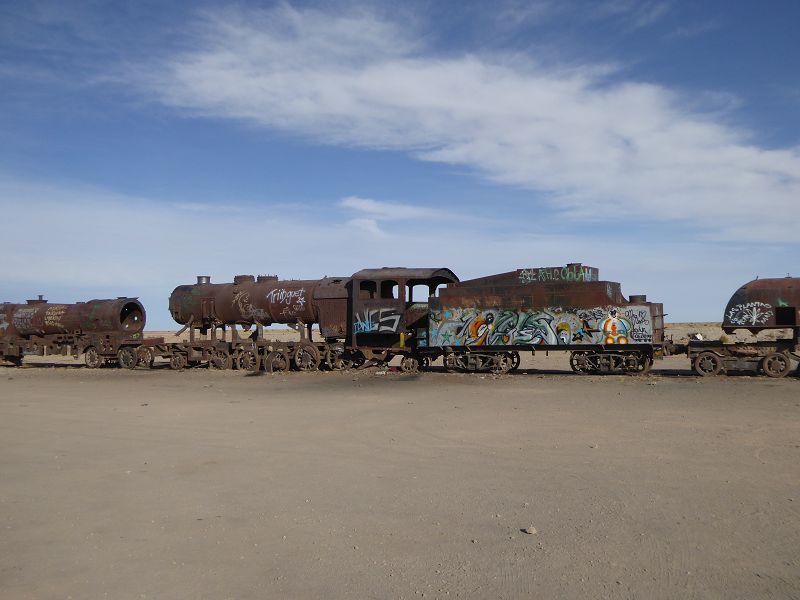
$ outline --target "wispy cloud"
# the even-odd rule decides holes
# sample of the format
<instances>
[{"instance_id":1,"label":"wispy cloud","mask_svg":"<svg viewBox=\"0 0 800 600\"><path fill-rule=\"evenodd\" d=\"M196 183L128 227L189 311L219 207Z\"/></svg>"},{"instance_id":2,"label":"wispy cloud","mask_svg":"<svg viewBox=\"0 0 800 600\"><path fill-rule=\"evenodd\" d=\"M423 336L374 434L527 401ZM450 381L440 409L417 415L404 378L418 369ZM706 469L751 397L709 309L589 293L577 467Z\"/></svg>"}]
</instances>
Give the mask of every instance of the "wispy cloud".
<instances>
[{"instance_id":1,"label":"wispy cloud","mask_svg":"<svg viewBox=\"0 0 800 600\"><path fill-rule=\"evenodd\" d=\"M561 13L564 9L564 4L553 0L509 0L511 1L497 3L498 9L497 21L501 23L508 23L515 26L537 24L547 20L551 17Z\"/></svg>"},{"instance_id":2,"label":"wispy cloud","mask_svg":"<svg viewBox=\"0 0 800 600\"><path fill-rule=\"evenodd\" d=\"M137 84L163 103L192 114L244 120L264 127L283 129L327 144L407 151L420 159L468 167L494 181L537 191L547 199L551 208L581 219L615 222L623 229L640 220L682 222L704 235L720 239L775 241L796 239L798 220L795 201L800 195L800 150L759 148L748 131L718 117L689 108L693 100L660 85L622 80L622 73L609 74L607 65L586 64L583 68L544 66L531 59L473 54L446 58L428 54L422 40L400 26L365 13L337 15L282 6L269 10L207 12L193 42L195 49L161 58L138 75ZM657 3L635 3L642 15L660 15ZM756 220L761 226L747 229Z\"/></svg>"},{"instance_id":3,"label":"wispy cloud","mask_svg":"<svg viewBox=\"0 0 800 600\"><path fill-rule=\"evenodd\" d=\"M660 20L669 13L672 7L670 2L659 0L605 0L596 4L590 12L594 17L605 18L611 17L623 20L629 29L634 30L650 26Z\"/></svg>"},{"instance_id":4,"label":"wispy cloud","mask_svg":"<svg viewBox=\"0 0 800 600\"><path fill-rule=\"evenodd\" d=\"M390 236L381 228L376 219L364 218L356 218L348 221L347 224L365 233L371 238L377 240L384 240Z\"/></svg>"},{"instance_id":5,"label":"wispy cloud","mask_svg":"<svg viewBox=\"0 0 800 600\"><path fill-rule=\"evenodd\" d=\"M430 208L401 203L376 200L354 196L350 196L341 200L339 206L362 213L376 220L390 220L394 221L409 220L436 219L448 216L446 212Z\"/></svg>"},{"instance_id":6,"label":"wispy cloud","mask_svg":"<svg viewBox=\"0 0 800 600\"><path fill-rule=\"evenodd\" d=\"M706 33L721 28L721 23L717 20L708 20L678 27L665 36L666 38L671 39L677 38L684 39L697 37Z\"/></svg>"}]
</instances>

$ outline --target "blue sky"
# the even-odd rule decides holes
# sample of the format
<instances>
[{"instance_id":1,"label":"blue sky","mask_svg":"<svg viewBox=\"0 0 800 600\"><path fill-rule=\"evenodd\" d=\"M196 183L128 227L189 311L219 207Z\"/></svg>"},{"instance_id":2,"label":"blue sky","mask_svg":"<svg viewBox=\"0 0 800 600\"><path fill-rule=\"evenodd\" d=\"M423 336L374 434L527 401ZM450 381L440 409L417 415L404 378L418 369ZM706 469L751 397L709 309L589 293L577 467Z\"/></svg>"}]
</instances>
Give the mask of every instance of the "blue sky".
<instances>
[{"instance_id":1,"label":"blue sky","mask_svg":"<svg viewBox=\"0 0 800 600\"><path fill-rule=\"evenodd\" d=\"M623 290L664 302L671 320L717 320L734 288L755 277L797 275L800 222L800 39L795 32L800 6L796 1L744 2L629 0L562 2L543 0L527 2L354 2L238 3L88 2L0 2L0 234L5 244L0 272L0 299L18 301L42 292L55 302L119 295L141 296L152 328L171 328L165 300L173 287L203 273L225 282L237 273L274 273L288 279L346 275L366 266L448 266L463 278L515 269L578 261L600 268L601 278L622 282Z\"/></svg>"}]
</instances>

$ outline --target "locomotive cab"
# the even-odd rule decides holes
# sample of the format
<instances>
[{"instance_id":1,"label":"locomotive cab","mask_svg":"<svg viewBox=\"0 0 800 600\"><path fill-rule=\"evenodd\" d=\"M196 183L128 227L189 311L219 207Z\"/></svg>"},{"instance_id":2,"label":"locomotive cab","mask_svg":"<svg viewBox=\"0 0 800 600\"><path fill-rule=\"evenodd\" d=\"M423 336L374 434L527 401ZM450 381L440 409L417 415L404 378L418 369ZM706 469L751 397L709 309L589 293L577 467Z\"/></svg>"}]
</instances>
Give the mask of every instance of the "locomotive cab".
<instances>
[{"instance_id":1,"label":"locomotive cab","mask_svg":"<svg viewBox=\"0 0 800 600\"><path fill-rule=\"evenodd\" d=\"M426 346L427 337L428 317L428 298L436 293L439 286L459 281L457 277L450 269L416 269L384 267L380 269L365 269L354 274L352 279L350 317L351 324L349 345L356 347L366 347L374 349L384 349Z\"/></svg>"}]
</instances>

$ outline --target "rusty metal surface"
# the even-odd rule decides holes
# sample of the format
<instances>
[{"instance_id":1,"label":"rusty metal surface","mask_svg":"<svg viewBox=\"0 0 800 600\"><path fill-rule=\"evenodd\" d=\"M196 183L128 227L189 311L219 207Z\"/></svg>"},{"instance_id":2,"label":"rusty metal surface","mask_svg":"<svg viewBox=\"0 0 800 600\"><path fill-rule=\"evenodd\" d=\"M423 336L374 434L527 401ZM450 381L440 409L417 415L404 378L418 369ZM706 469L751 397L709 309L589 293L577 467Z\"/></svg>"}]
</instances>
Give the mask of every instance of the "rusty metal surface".
<instances>
[{"instance_id":1,"label":"rusty metal surface","mask_svg":"<svg viewBox=\"0 0 800 600\"><path fill-rule=\"evenodd\" d=\"M385 267L374 269L363 269L353 274L352 278L359 280L374 280L379 281L390 280L417 281L435 281L437 284L455 282L459 281L458 277L449 269L445 268L415 268L393 267Z\"/></svg>"},{"instance_id":2,"label":"rusty metal surface","mask_svg":"<svg viewBox=\"0 0 800 600\"><path fill-rule=\"evenodd\" d=\"M757 279L741 286L733 295L726 306L723 318L723 330L728 334L737 329L746 329L754 333L767 329L776 329L791 328L795 330L795 337L800 326L800 278L786 277L782 278Z\"/></svg>"},{"instance_id":3,"label":"rusty metal surface","mask_svg":"<svg viewBox=\"0 0 800 600\"><path fill-rule=\"evenodd\" d=\"M526 284L562 282L567 283L586 283L599 281L599 268L586 266L581 263L569 263L563 266L545 267L533 267L462 281L462 283L474 286L488 284Z\"/></svg>"},{"instance_id":4,"label":"rusty metal surface","mask_svg":"<svg viewBox=\"0 0 800 600\"><path fill-rule=\"evenodd\" d=\"M321 314L340 321L342 314L346 314L349 278L344 277L315 280L279 280L275 277L258 277L238 275L232 283L217 284L198 279L198 284L177 286L169 298L169 306L173 319L178 323L199 329L227 325L249 325L293 324L299 322L307 324L319 323ZM336 330L343 329L343 324L326 322L325 326Z\"/></svg>"},{"instance_id":5,"label":"rusty metal surface","mask_svg":"<svg viewBox=\"0 0 800 600\"><path fill-rule=\"evenodd\" d=\"M146 316L144 306L135 298L122 298L102 300L91 300L86 302L73 304L51 304L40 297L36 300L28 300L26 304L17 304L5 303L0 306L0 336L18 336L23 337L73 333L110 332L129 335L141 333L144 328Z\"/></svg>"}]
</instances>

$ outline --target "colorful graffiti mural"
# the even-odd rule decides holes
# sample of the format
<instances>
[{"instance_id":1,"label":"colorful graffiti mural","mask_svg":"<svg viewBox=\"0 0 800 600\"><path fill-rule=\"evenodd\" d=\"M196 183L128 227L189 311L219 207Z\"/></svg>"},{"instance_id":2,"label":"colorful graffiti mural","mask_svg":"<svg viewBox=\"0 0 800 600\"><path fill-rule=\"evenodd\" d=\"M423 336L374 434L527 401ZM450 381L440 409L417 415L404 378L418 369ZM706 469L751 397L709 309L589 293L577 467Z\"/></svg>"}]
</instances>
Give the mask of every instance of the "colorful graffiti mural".
<instances>
[{"instance_id":1,"label":"colorful graffiti mural","mask_svg":"<svg viewBox=\"0 0 800 600\"><path fill-rule=\"evenodd\" d=\"M617 307L612 306L587 309L550 308L527 311L498 309L448 308L432 311L430 317L429 346L465 346L539 345L550 346L589 345L617 345L633 343L652 343L653 331L649 307Z\"/></svg>"}]
</instances>

